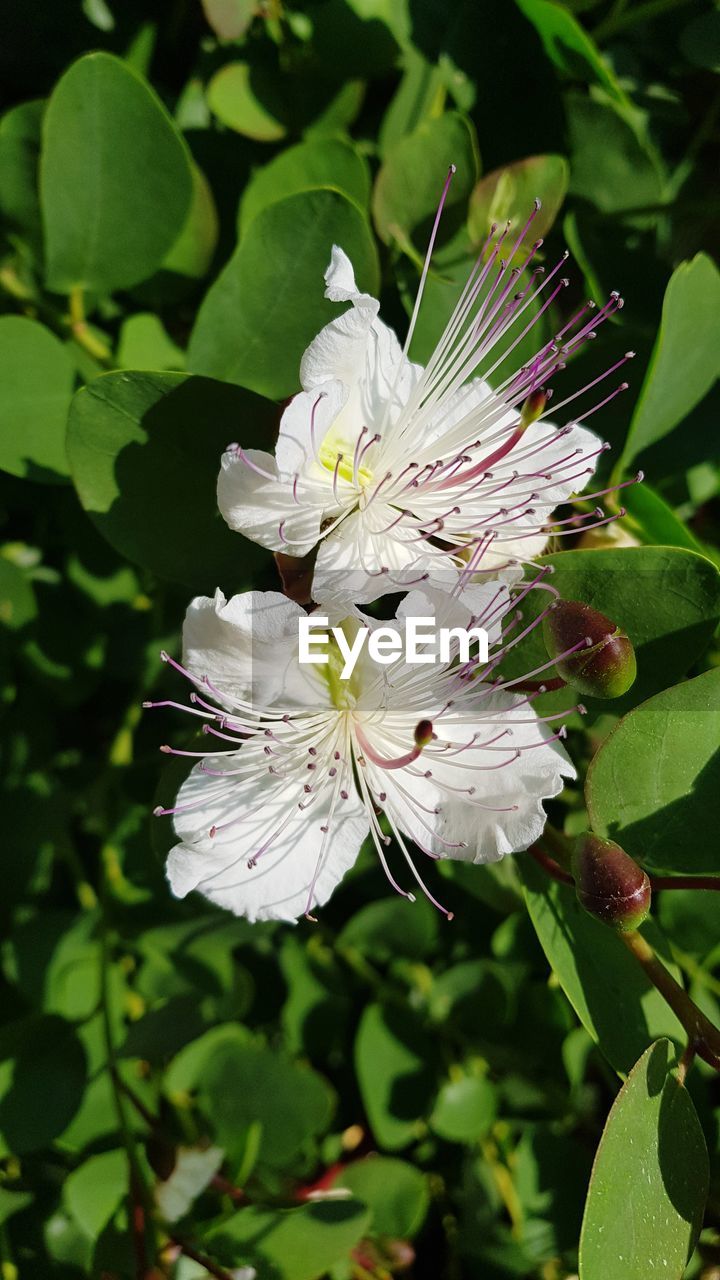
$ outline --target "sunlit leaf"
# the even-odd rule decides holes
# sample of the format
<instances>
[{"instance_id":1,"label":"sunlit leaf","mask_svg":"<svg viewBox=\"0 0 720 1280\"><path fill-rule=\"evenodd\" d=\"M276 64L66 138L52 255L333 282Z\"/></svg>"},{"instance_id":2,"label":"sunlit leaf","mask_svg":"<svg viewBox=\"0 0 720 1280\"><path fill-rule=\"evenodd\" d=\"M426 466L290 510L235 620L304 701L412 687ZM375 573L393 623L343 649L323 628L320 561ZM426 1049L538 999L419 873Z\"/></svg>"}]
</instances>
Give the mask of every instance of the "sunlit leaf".
<instances>
[{"instance_id":1,"label":"sunlit leaf","mask_svg":"<svg viewBox=\"0 0 720 1280\"><path fill-rule=\"evenodd\" d=\"M340 193L326 188L294 194L265 208L250 224L234 254L206 296L197 317L188 352L188 365L193 371L240 384L273 398L286 397L299 389L299 365L304 350L320 328L338 314L337 307L324 299L324 277L334 243L342 247L353 263L359 288L371 293L377 292L378 270L376 250L365 217L355 204Z\"/></svg>"},{"instance_id":2,"label":"sunlit leaf","mask_svg":"<svg viewBox=\"0 0 720 1280\"><path fill-rule=\"evenodd\" d=\"M664 1039L648 1048L631 1072L612 1107L595 1159L580 1240L580 1280L644 1280L653 1272L670 1280L681 1280L700 1228L708 1189L709 1176L707 1150L692 1100L671 1069L673 1048Z\"/></svg>"},{"instance_id":3,"label":"sunlit leaf","mask_svg":"<svg viewBox=\"0 0 720 1280\"><path fill-rule=\"evenodd\" d=\"M61 293L79 287L100 292L129 287L149 277L160 265L183 227L192 197L192 176L187 150L157 96L127 64L106 53L92 53L80 59L64 74L53 92L44 117L41 174L41 198L45 231L47 287Z\"/></svg>"},{"instance_id":4,"label":"sunlit leaf","mask_svg":"<svg viewBox=\"0 0 720 1280\"><path fill-rule=\"evenodd\" d=\"M589 770L586 789L588 808L593 828L599 835L608 835L647 867L674 872L695 873L716 871L718 859L713 833L720 818L720 670L716 669L656 695L624 717L599 750Z\"/></svg>"},{"instance_id":5,"label":"sunlit leaf","mask_svg":"<svg viewBox=\"0 0 720 1280\"><path fill-rule=\"evenodd\" d=\"M684 1044L684 1032L674 1014L616 935L606 926L587 914L577 900L574 889L552 880L525 854L518 863L526 889L528 909L547 959L578 1016L605 1056L622 1076L628 1073L650 1039L664 1034L679 1044ZM642 926L642 932L667 962L667 945L651 921Z\"/></svg>"},{"instance_id":6,"label":"sunlit leaf","mask_svg":"<svg viewBox=\"0 0 720 1280\"><path fill-rule=\"evenodd\" d=\"M673 430L711 388L720 374L720 274L710 258L702 253L678 267L671 278L664 299L662 316L652 357L634 414L620 464L628 466L638 454Z\"/></svg>"}]
</instances>

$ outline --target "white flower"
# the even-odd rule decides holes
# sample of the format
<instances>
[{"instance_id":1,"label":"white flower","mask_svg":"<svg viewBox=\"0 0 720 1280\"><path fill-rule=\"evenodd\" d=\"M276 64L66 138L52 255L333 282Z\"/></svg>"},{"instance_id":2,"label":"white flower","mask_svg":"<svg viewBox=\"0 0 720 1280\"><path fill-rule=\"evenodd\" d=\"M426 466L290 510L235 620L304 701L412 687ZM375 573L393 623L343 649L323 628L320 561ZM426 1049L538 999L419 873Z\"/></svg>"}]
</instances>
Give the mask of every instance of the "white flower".
<instances>
[{"instance_id":1,"label":"white flower","mask_svg":"<svg viewBox=\"0 0 720 1280\"><path fill-rule=\"evenodd\" d=\"M446 590L478 573L498 575L541 553L548 541L548 523L555 506L585 487L599 455L607 446L577 422L559 428L544 417L548 381L606 317L623 304L617 294L593 316L590 302L528 363L493 390L486 380L514 346L506 335L513 324L532 329L534 300L541 297L543 313L568 281L555 279L564 259L539 282L542 268L518 289L519 271L509 265L533 218L502 260L508 230L479 258L447 327L425 370L405 358L426 277L424 273L404 351L392 331L378 318L379 302L357 289L351 262L336 245L325 278L327 298L352 305L321 331L306 351L300 367L301 391L283 413L275 455L233 444L224 454L218 484L219 507L230 527L271 549L302 557L317 546L312 599L363 603L425 581ZM580 416L584 419L625 387L624 383ZM625 362L621 360L585 390L592 388Z\"/></svg>"},{"instance_id":2,"label":"white flower","mask_svg":"<svg viewBox=\"0 0 720 1280\"><path fill-rule=\"evenodd\" d=\"M278 593L251 592L226 600L222 594L192 601L184 625L184 667L170 660L194 684L190 708L217 747L213 751L161 749L197 759L172 808L155 811L172 815L179 843L170 852L167 869L172 891L180 897L195 889L222 907L251 920L294 920L326 902L370 834L392 886L409 899L413 895L397 881L410 878L441 910L414 864L409 842L431 859L455 858L484 863L526 848L539 837L545 822L542 800L557 795L574 770L558 740L564 734L533 712L533 697L512 691L514 681L501 679L499 664L528 627L509 639L520 624L508 587L497 583L470 587L461 604L442 593L410 593L389 625L351 614L342 624L348 638L359 625L391 627L402 639L406 617L434 617L438 626L480 626L489 634L490 657L483 671L473 662L411 666L402 656L381 667L364 651L349 681L340 679L341 661L331 643L326 667L298 663L298 621L305 611ZM391 836L401 852L390 855Z\"/></svg>"}]
</instances>

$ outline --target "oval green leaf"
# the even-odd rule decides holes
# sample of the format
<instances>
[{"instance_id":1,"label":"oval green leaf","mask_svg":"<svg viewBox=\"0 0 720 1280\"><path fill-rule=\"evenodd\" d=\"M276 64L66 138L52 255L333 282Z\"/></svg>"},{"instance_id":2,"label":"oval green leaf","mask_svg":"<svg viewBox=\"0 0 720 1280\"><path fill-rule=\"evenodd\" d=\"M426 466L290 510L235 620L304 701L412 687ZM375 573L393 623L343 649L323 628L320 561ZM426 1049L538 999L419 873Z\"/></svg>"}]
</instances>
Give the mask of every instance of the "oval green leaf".
<instances>
[{"instance_id":1,"label":"oval green leaf","mask_svg":"<svg viewBox=\"0 0 720 1280\"><path fill-rule=\"evenodd\" d=\"M578 1016L605 1056L621 1076L628 1073L651 1039L666 1035L681 1045L685 1043L685 1034L678 1020L621 941L608 927L589 916L578 903L574 889L552 880L527 856L515 859L524 884L529 913L547 959ZM679 971L669 964L667 944L651 920L641 930L679 981Z\"/></svg>"},{"instance_id":2,"label":"oval green leaf","mask_svg":"<svg viewBox=\"0 0 720 1280\"><path fill-rule=\"evenodd\" d=\"M75 380L75 370L67 349L55 335L39 322L21 316L1 316L0 321L0 417L4 426L0 440L0 467L18 477L54 483L62 481L70 474L65 449L65 428Z\"/></svg>"},{"instance_id":3,"label":"oval green leaf","mask_svg":"<svg viewBox=\"0 0 720 1280\"><path fill-rule=\"evenodd\" d=\"M647 483L637 483L624 490L623 503L629 514L628 524L631 529L638 532L643 541L654 545L679 546L702 553L702 545L667 503Z\"/></svg>"},{"instance_id":4,"label":"oval green leaf","mask_svg":"<svg viewBox=\"0 0 720 1280\"><path fill-rule=\"evenodd\" d=\"M588 704L591 711L606 710L621 714L683 675L690 665L706 649L720 618L720 572L706 557L678 547L647 547L619 549L575 550L542 557L538 564L552 564L554 571L550 581L564 599L585 602L613 620L627 632L636 650L639 676L626 695L610 701L594 699ZM548 660L539 627L515 651L507 672L518 675ZM527 619L546 608L545 592L531 592L522 605ZM547 696L542 705L556 709L568 707L572 700L566 690Z\"/></svg>"},{"instance_id":5,"label":"oval green leaf","mask_svg":"<svg viewBox=\"0 0 720 1280\"><path fill-rule=\"evenodd\" d=\"M368 204L370 192L370 175L367 161L350 142L337 138L319 138L301 143L284 151L255 173L244 191L239 211L239 229L242 234L255 216L268 206L292 195L318 187L331 187L337 189L364 209Z\"/></svg>"},{"instance_id":6,"label":"oval green leaf","mask_svg":"<svg viewBox=\"0 0 720 1280\"><path fill-rule=\"evenodd\" d=\"M646 448L667 435L685 418L711 388L720 374L720 274L709 255L701 253L691 260L680 264L671 277L664 298L661 322L647 374L637 403L620 464L627 465Z\"/></svg>"},{"instance_id":7,"label":"oval green leaf","mask_svg":"<svg viewBox=\"0 0 720 1280\"><path fill-rule=\"evenodd\" d=\"M580 1280L647 1280L650 1275L669 1280L681 1280L699 1232L708 1192L709 1176L708 1157L704 1137L690 1096L672 1071L672 1048L666 1039L649 1046L630 1074L614 1102L595 1158L580 1239Z\"/></svg>"},{"instance_id":8,"label":"oval green leaf","mask_svg":"<svg viewBox=\"0 0 720 1280\"><path fill-rule=\"evenodd\" d=\"M448 113L424 122L412 133L403 138L392 148L378 174L373 195L373 214L379 235L385 243L396 243L416 256L412 246L416 233L424 248L451 164L455 164L457 170L451 183L444 211L440 240L444 240L464 221L467 201L479 174L479 158L474 127L470 121L458 113Z\"/></svg>"},{"instance_id":9,"label":"oval green leaf","mask_svg":"<svg viewBox=\"0 0 720 1280\"><path fill-rule=\"evenodd\" d=\"M254 445L267 447L272 441L278 415L276 407L251 392L201 378L172 373L121 372L105 374L78 392L72 404L68 430L68 456L79 499L100 532L122 554L159 575L210 593L220 586L228 593L246 583L253 566L266 554L228 529L217 511L215 492L221 454L242 425L244 441L251 437Z\"/></svg>"},{"instance_id":10,"label":"oval green leaf","mask_svg":"<svg viewBox=\"0 0 720 1280\"><path fill-rule=\"evenodd\" d=\"M371 1004L365 1010L361 1019L355 1043L355 1061L358 1084L373 1132L379 1144L390 1150L398 1150L408 1145L421 1132L423 1119L429 1109L434 1089L434 1046L408 1010Z\"/></svg>"},{"instance_id":11,"label":"oval green leaf","mask_svg":"<svg viewBox=\"0 0 720 1280\"><path fill-rule=\"evenodd\" d=\"M210 1118L218 1144L232 1157L241 1158L245 1148L247 1131L252 1124L260 1127L259 1160L280 1168L295 1157L306 1142L326 1129L331 1119L335 1100L333 1091L324 1078L311 1069L297 1065L283 1053L254 1043L239 1045L225 1044L217 1048L206 1064L201 1083L200 1094L205 1109Z\"/></svg>"},{"instance_id":12,"label":"oval green leaf","mask_svg":"<svg viewBox=\"0 0 720 1280\"><path fill-rule=\"evenodd\" d=\"M527 256L534 241L547 235L553 225L563 203L568 188L569 172L567 161L561 155L539 155L516 161L483 177L475 187L470 198L468 217L468 231L474 244L484 243L493 224L501 225L510 219L518 226L522 226L532 211L534 199L540 199L541 207L532 224L532 230L516 259L517 266Z\"/></svg>"},{"instance_id":13,"label":"oval green leaf","mask_svg":"<svg viewBox=\"0 0 720 1280\"><path fill-rule=\"evenodd\" d=\"M715 669L654 696L622 719L597 752L586 778L586 800L593 829L600 835L609 835L648 869L698 874L717 870L716 834L720 823L720 669Z\"/></svg>"},{"instance_id":14,"label":"oval green leaf","mask_svg":"<svg viewBox=\"0 0 720 1280\"><path fill-rule=\"evenodd\" d=\"M596 100L578 92L572 92L565 98L568 123L569 154L571 167L570 192L590 201L603 212L625 211L662 202L664 187L662 168L657 155L645 138L632 127L627 118L611 101Z\"/></svg>"},{"instance_id":15,"label":"oval green leaf","mask_svg":"<svg viewBox=\"0 0 720 1280\"><path fill-rule=\"evenodd\" d=\"M44 119L40 183L45 233L47 287L60 293L81 287L102 293L129 287L147 279L160 265L183 228L192 197L192 174L186 147L158 97L126 63L107 53L92 53L73 64L57 84L50 99Z\"/></svg>"},{"instance_id":16,"label":"oval green leaf","mask_svg":"<svg viewBox=\"0 0 720 1280\"><path fill-rule=\"evenodd\" d=\"M251 67L247 62L231 62L222 67L213 77L208 86L207 95L211 110L222 123L252 139L263 142L272 142L284 138L286 127L282 120L284 104L280 96L277 80L259 68Z\"/></svg>"},{"instance_id":17,"label":"oval green leaf","mask_svg":"<svg viewBox=\"0 0 720 1280\"><path fill-rule=\"evenodd\" d=\"M372 1212L372 1235L398 1239L411 1238L420 1228L426 1215L429 1202L428 1182L426 1176L412 1165L398 1158L371 1155L346 1165L334 1180L333 1187L348 1189L355 1198L365 1203Z\"/></svg>"},{"instance_id":18,"label":"oval green leaf","mask_svg":"<svg viewBox=\"0 0 720 1280\"><path fill-rule=\"evenodd\" d=\"M0 1043L0 1058L3 1062L0 1104L0 1144L16 1155L38 1151L49 1146L67 1127L80 1106L86 1084L87 1066L85 1051L74 1027L60 1016L31 1016L5 1026Z\"/></svg>"},{"instance_id":19,"label":"oval green leaf","mask_svg":"<svg viewBox=\"0 0 720 1280\"><path fill-rule=\"evenodd\" d=\"M337 307L324 298L324 277L334 243L345 249L353 264L359 289L377 294L379 273L376 250L366 218L355 204L340 193L326 188L296 194L267 207L253 219L238 248L206 296L193 329L188 354L188 366L195 372L241 384L269 397L281 399L298 391L301 355L319 330L338 315Z\"/></svg>"},{"instance_id":20,"label":"oval green leaf","mask_svg":"<svg viewBox=\"0 0 720 1280\"><path fill-rule=\"evenodd\" d=\"M95 1241L110 1220L127 1192L129 1177L128 1153L122 1148L92 1155L68 1176L63 1187L63 1200L67 1210L86 1236Z\"/></svg>"},{"instance_id":21,"label":"oval green leaf","mask_svg":"<svg viewBox=\"0 0 720 1280\"><path fill-rule=\"evenodd\" d=\"M239 1259L253 1268L257 1280L316 1280L347 1259L351 1250L365 1236L370 1220L370 1211L355 1199L341 1201L311 1203L288 1209L273 1209L252 1205L242 1209L214 1227L203 1238L204 1248L229 1266L235 1266Z\"/></svg>"},{"instance_id":22,"label":"oval green leaf","mask_svg":"<svg viewBox=\"0 0 720 1280\"><path fill-rule=\"evenodd\" d=\"M472 1144L487 1135L495 1119L497 1109L496 1094L493 1085L484 1077L464 1076L458 1079L451 1079L442 1085L430 1119L430 1126L437 1135L451 1142Z\"/></svg>"}]
</instances>

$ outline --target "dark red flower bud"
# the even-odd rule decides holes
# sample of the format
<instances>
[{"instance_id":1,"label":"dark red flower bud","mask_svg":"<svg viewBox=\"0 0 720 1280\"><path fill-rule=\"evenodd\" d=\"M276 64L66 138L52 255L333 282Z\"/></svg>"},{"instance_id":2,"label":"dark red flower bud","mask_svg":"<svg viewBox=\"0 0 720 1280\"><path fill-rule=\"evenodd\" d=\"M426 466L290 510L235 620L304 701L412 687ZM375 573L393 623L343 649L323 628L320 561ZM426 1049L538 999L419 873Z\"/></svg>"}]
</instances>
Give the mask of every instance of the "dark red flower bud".
<instances>
[{"instance_id":1,"label":"dark red flower bud","mask_svg":"<svg viewBox=\"0 0 720 1280\"><path fill-rule=\"evenodd\" d=\"M636 862L616 843L588 832L577 841L573 854L572 867L578 900L588 913L620 932L627 932L638 928L648 916L651 903L651 885L648 876Z\"/></svg>"},{"instance_id":2,"label":"dark red flower bud","mask_svg":"<svg viewBox=\"0 0 720 1280\"><path fill-rule=\"evenodd\" d=\"M585 695L605 699L619 697L629 689L636 678L637 670L634 648L626 633L613 622L596 610L581 602L560 600L555 604L543 622L543 635L548 655L556 660L556 670L567 683Z\"/></svg>"}]
</instances>

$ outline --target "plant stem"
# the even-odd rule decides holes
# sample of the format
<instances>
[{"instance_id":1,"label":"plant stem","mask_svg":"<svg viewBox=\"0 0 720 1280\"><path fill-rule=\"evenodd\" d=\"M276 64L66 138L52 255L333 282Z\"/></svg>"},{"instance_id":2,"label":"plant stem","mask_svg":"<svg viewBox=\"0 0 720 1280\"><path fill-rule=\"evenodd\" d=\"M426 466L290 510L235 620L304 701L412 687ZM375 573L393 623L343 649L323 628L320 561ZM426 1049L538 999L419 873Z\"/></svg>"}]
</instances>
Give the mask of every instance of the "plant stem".
<instances>
[{"instance_id":1,"label":"plant stem","mask_svg":"<svg viewBox=\"0 0 720 1280\"><path fill-rule=\"evenodd\" d=\"M110 962L107 922L103 921L101 971L101 1010L108 1071L112 1086L120 1134L127 1153L130 1172L131 1209L131 1224L137 1269L138 1280L144 1280L145 1270L141 1268L141 1258L146 1258L147 1231L152 1222L151 1216L152 1204L144 1180L136 1149L135 1143L127 1117L123 1095L119 1086L119 1073L114 1043L109 997L108 975ZM142 1242L138 1237L142 1233Z\"/></svg>"},{"instance_id":2,"label":"plant stem","mask_svg":"<svg viewBox=\"0 0 720 1280\"><path fill-rule=\"evenodd\" d=\"M184 1255L204 1268L207 1272L218 1280L233 1280L231 1274L187 1242L176 1237L172 1237L174 1243L181 1251Z\"/></svg>"},{"instance_id":3,"label":"plant stem","mask_svg":"<svg viewBox=\"0 0 720 1280\"><path fill-rule=\"evenodd\" d=\"M550 855L545 852L540 844L537 843L529 847L528 852L539 865L554 879L563 884L574 886L574 879L571 874L563 870L560 866Z\"/></svg>"},{"instance_id":4,"label":"plant stem","mask_svg":"<svg viewBox=\"0 0 720 1280\"><path fill-rule=\"evenodd\" d=\"M673 1010L687 1032L693 1050L705 1061L720 1071L720 1032L698 1008L657 957L652 947L638 931L618 935L642 967L650 980Z\"/></svg>"},{"instance_id":5,"label":"plant stem","mask_svg":"<svg viewBox=\"0 0 720 1280\"><path fill-rule=\"evenodd\" d=\"M720 876L650 876L652 890L692 889L720 891Z\"/></svg>"},{"instance_id":6,"label":"plant stem","mask_svg":"<svg viewBox=\"0 0 720 1280\"><path fill-rule=\"evenodd\" d=\"M649 876L652 891L666 891L678 889L695 890L720 891L720 876L677 876ZM574 885L574 878L569 872L565 871L561 865L543 849L542 844L538 842L527 850L534 859L553 879L568 885ZM548 835L547 826L544 835Z\"/></svg>"},{"instance_id":7,"label":"plant stem","mask_svg":"<svg viewBox=\"0 0 720 1280\"><path fill-rule=\"evenodd\" d=\"M70 321L70 330L75 341L93 358L109 367L112 367L112 352L105 344L92 333L86 321L82 286L76 286L71 291L69 297Z\"/></svg>"},{"instance_id":8,"label":"plant stem","mask_svg":"<svg viewBox=\"0 0 720 1280\"><path fill-rule=\"evenodd\" d=\"M545 693L559 690L566 687L567 683L562 677L558 676L545 680L529 680L521 682L514 682L512 686L512 692L538 692L542 689Z\"/></svg>"}]
</instances>

